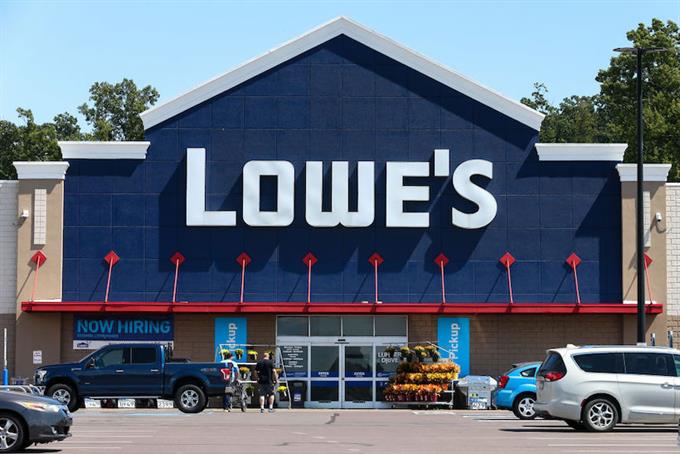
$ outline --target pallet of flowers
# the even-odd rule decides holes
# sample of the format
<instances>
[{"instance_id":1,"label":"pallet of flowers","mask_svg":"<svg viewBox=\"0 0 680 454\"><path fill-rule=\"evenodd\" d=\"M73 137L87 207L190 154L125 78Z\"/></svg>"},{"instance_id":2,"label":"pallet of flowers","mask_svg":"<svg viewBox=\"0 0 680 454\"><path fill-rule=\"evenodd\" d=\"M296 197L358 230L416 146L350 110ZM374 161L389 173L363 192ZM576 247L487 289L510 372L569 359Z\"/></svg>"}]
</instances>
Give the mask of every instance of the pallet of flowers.
<instances>
[{"instance_id":1,"label":"pallet of flowers","mask_svg":"<svg viewBox=\"0 0 680 454\"><path fill-rule=\"evenodd\" d=\"M389 402L420 403L434 403L439 401L443 392L449 389L453 381L457 379L461 367L449 360L439 362L439 356L436 348L416 346L407 353L403 347L400 351L403 361L398 365L396 375L390 379L390 382L384 391L385 400ZM424 362L428 357L432 359L432 362Z\"/></svg>"}]
</instances>

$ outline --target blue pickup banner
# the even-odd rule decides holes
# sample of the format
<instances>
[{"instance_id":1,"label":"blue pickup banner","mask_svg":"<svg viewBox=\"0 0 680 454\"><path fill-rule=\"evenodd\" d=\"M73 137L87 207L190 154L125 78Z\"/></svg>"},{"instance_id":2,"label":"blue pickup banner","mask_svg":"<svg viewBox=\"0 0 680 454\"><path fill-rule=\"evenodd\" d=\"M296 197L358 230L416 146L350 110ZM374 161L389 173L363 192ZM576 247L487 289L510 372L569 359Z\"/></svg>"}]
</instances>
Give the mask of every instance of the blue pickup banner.
<instances>
[{"instance_id":1,"label":"blue pickup banner","mask_svg":"<svg viewBox=\"0 0 680 454\"><path fill-rule=\"evenodd\" d=\"M246 361L247 357L246 347L247 339L247 321L245 317L219 317L215 319L215 342L214 340L215 361L221 361L220 346L222 345L229 349L233 356L233 359L237 362L242 361ZM238 348L245 350L243 356L240 360L235 357L234 350Z\"/></svg>"},{"instance_id":2,"label":"blue pickup banner","mask_svg":"<svg viewBox=\"0 0 680 454\"><path fill-rule=\"evenodd\" d=\"M450 359L461 367L461 371L460 376L463 377L469 374L470 366L470 338L469 319L462 317L457 318L445 317L438 318L438 343L441 357Z\"/></svg>"},{"instance_id":3,"label":"blue pickup banner","mask_svg":"<svg viewBox=\"0 0 680 454\"><path fill-rule=\"evenodd\" d=\"M146 315L142 316L130 315L108 315L104 316L98 315L75 315L73 321L73 341L172 341L174 336L174 327L172 315Z\"/></svg>"}]
</instances>

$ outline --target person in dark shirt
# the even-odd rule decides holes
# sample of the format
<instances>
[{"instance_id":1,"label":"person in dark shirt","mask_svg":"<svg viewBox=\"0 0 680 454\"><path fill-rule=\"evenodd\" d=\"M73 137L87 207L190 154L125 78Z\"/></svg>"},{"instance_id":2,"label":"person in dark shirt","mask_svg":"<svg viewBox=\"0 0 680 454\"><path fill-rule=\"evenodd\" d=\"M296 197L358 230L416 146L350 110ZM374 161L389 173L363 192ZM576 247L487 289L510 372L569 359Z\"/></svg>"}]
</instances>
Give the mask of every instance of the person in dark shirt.
<instances>
[{"instance_id":1,"label":"person in dark shirt","mask_svg":"<svg viewBox=\"0 0 680 454\"><path fill-rule=\"evenodd\" d=\"M260 404L260 412L264 413L265 398L268 398L268 404L269 412L273 412L274 394L274 386L278 381L278 377L272 361L268 352L264 352L263 359L257 362L255 369L257 376Z\"/></svg>"}]
</instances>

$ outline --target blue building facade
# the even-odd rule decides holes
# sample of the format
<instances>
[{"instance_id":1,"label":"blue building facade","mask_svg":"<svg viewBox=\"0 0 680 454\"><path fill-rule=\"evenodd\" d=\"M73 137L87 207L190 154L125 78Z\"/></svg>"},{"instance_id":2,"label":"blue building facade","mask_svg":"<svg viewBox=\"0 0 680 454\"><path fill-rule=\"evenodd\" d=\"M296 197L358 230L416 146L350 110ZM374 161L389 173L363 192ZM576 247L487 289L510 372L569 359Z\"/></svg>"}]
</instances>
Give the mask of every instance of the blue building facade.
<instances>
[{"instance_id":1,"label":"blue building facade","mask_svg":"<svg viewBox=\"0 0 680 454\"><path fill-rule=\"evenodd\" d=\"M101 258L112 249L122 258L112 271L110 301L171 301L175 268L169 259L177 250L187 257L179 275L177 300L193 302L236 302L240 300L241 269L235 258L244 250L253 259L246 271L244 300L262 302L306 301L308 269L301 259L310 250L319 260L313 269L311 299L315 302L358 302L374 300L373 268L367 258L376 251L385 259L379 270L380 300L404 304L441 301L440 269L433 259L441 252L450 260L445 269L446 300L450 303L508 302L509 296L505 267L498 260L507 251L518 260L511 270L515 302L576 302L572 270L564 261L574 251L583 261L579 268L581 299L586 303L621 302L621 193L614 162L540 162L535 146L538 131L345 35L339 35L146 130L144 138L151 143L145 160L101 160L71 159L65 183L64 220L63 301L103 301L108 268ZM356 161L375 161L375 221L365 228L314 228L305 222L305 165L306 161L323 161L325 171L333 160L350 162L350 208L356 207ZM295 221L288 227L250 227L241 218L243 164L252 160L286 160L295 167ZM385 228L385 165L386 161L432 162L435 149L449 149L451 158L449 177L416 178L408 184L429 185L430 201L405 203L406 211L430 212L430 228ZM477 207L456 193L451 183L451 173L460 163L472 159L485 159L493 164L493 177L472 179L492 194L497 204L497 214L488 227L464 230L451 224L451 207L473 213ZM206 149L206 209L237 211L236 227L198 227L186 225L187 148ZM276 183L266 178L261 181L261 209L276 209ZM324 189L324 207L330 207L330 190Z\"/></svg>"}]
</instances>

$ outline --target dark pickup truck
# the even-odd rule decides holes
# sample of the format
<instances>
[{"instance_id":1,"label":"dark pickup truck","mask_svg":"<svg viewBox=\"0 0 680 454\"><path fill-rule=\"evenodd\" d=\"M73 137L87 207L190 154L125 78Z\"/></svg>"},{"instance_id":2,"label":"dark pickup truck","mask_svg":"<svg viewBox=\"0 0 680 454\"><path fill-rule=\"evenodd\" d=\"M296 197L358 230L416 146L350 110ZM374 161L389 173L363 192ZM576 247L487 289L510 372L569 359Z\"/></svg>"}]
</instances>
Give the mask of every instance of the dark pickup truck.
<instances>
[{"instance_id":1,"label":"dark pickup truck","mask_svg":"<svg viewBox=\"0 0 680 454\"><path fill-rule=\"evenodd\" d=\"M79 362L45 366L35 370L35 385L45 386L45 395L60 401L68 406L71 411L77 410L85 397L98 398L156 398L173 399L177 408L186 413L199 413L206 407L208 397L222 395L229 380L230 370L221 363L194 363L184 360L173 362L168 348L160 345L142 344L112 344L90 354Z\"/></svg>"}]
</instances>

